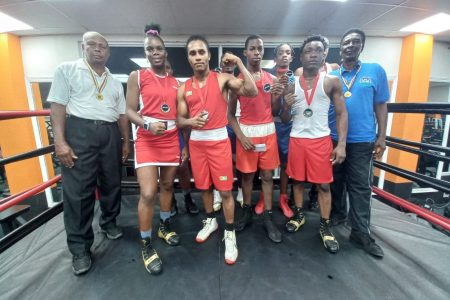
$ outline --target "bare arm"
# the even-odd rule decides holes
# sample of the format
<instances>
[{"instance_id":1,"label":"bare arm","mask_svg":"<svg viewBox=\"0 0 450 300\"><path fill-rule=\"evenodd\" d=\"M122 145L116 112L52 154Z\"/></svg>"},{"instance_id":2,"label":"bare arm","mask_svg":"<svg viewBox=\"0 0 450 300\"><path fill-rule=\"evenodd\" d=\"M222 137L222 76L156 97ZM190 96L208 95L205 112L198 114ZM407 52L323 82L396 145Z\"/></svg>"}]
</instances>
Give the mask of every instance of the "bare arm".
<instances>
[{"instance_id":1,"label":"bare arm","mask_svg":"<svg viewBox=\"0 0 450 300\"><path fill-rule=\"evenodd\" d=\"M292 118L291 109L292 111L292 106L295 102L295 95L292 93L290 93L284 96L284 101L281 114L280 117L283 123L289 123Z\"/></svg>"},{"instance_id":2,"label":"bare arm","mask_svg":"<svg viewBox=\"0 0 450 300\"><path fill-rule=\"evenodd\" d=\"M332 164L338 164L342 163L345 159L346 153L346 144L348 125L348 117L344 98L342 92L342 86L339 78L334 76L330 77L326 76L327 80L331 83L331 98L333 102L335 110L336 118L336 128L338 136L338 143L332 154Z\"/></svg>"},{"instance_id":3,"label":"bare arm","mask_svg":"<svg viewBox=\"0 0 450 300\"><path fill-rule=\"evenodd\" d=\"M51 103L51 120L54 137L55 147L55 153L62 165L71 169L74 165L74 160L78 158L75 154L70 146L66 141L64 131L65 127L66 113L66 106L59 104L55 103Z\"/></svg>"},{"instance_id":4,"label":"bare arm","mask_svg":"<svg viewBox=\"0 0 450 300\"><path fill-rule=\"evenodd\" d=\"M144 120L141 115L138 114L137 110L139 102L139 93L138 78L137 71L133 71L130 75L128 79L127 85L126 100L126 114L129 120L134 124L139 127L144 127Z\"/></svg>"},{"instance_id":5,"label":"bare arm","mask_svg":"<svg viewBox=\"0 0 450 300\"><path fill-rule=\"evenodd\" d=\"M237 78L229 74L228 83L228 88L234 93L239 96L254 97L258 94L257 88L253 78L249 72L244 65L240 58L230 53L226 53L222 60L224 64L236 64L239 70L243 77L243 80Z\"/></svg>"},{"instance_id":6,"label":"bare arm","mask_svg":"<svg viewBox=\"0 0 450 300\"><path fill-rule=\"evenodd\" d=\"M129 122L127 116L123 114L121 114L118 121L119 130L120 130L122 138L122 162L124 162L127 160L130 150L129 126Z\"/></svg>"},{"instance_id":7,"label":"bare arm","mask_svg":"<svg viewBox=\"0 0 450 300\"><path fill-rule=\"evenodd\" d=\"M378 135L377 139L375 143L375 157L376 159L380 159L383 155L386 148L386 144L385 141L386 137L387 119L387 105L386 103L382 103L380 104L376 104L375 107L375 112L377 120L378 128Z\"/></svg>"},{"instance_id":8,"label":"bare arm","mask_svg":"<svg viewBox=\"0 0 450 300\"><path fill-rule=\"evenodd\" d=\"M300 77L303 73L303 68L301 67L297 69L296 69L294 73L295 76L299 76Z\"/></svg>"},{"instance_id":9,"label":"bare arm","mask_svg":"<svg viewBox=\"0 0 450 300\"><path fill-rule=\"evenodd\" d=\"M139 94L138 75L137 71L133 71L130 75L128 79L127 85L126 102L127 103L126 108L126 115L130 121L134 124L139 127L144 127L144 122L145 122L143 118L137 111L138 106L139 102ZM154 135L160 135L164 133L166 129L164 124L161 122L152 122L149 129Z\"/></svg>"},{"instance_id":10,"label":"bare arm","mask_svg":"<svg viewBox=\"0 0 450 300\"><path fill-rule=\"evenodd\" d=\"M201 113L196 116L192 118L189 118L189 113L187 104L185 98L184 94L185 88L185 84L182 84L179 88L177 92L177 124L178 128L190 128L188 127L197 128L202 128L206 124L207 120L203 117L205 113Z\"/></svg>"},{"instance_id":11,"label":"bare arm","mask_svg":"<svg viewBox=\"0 0 450 300\"><path fill-rule=\"evenodd\" d=\"M331 70L335 70L339 69L340 65L339 67L339 64L335 63L331 63L330 66L331 66Z\"/></svg>"},{"instance_id":12,"label":"bare arm","mask_svg":"<svg viewBox=\"0 0 450 300\"><path fill-rule=\"evenodd\" d=\"M234 93L230 93L229 95L228 108L228 120L229 124L232 128L237 138L245 150L252 150L254 149L254 145L251 140L244 135L235 116L236 112L237 100L238 102L237 97Z\"/></svg>"}]
</instances>

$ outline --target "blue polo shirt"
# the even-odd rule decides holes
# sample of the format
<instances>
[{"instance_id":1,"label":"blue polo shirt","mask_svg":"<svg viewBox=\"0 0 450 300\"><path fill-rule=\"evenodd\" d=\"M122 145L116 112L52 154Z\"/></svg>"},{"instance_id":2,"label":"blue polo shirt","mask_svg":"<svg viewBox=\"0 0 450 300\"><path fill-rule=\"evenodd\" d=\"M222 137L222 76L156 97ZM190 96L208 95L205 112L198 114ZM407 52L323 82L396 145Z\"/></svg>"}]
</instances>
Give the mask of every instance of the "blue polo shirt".
<instances>
[{"instance_id":1,"label":"blue polo shirt","mask_svg":"<svg viewBox=\"0 0 450 300\"><path fill-rule=\"evenodd\" d=\"M374 107L377 104L386 103L389 99L390 95L386 73L384 69L379 64L373 63L362 63L359 61L352 70L345 70L342 65L342 75L349 83L360 67L360 69L353 85L350 90L352 95L345 99L346 106L348 113L348 126L347 143L372 142L376 141L376 119ZM333 104L331 104L329 115L329 124L331 131L331 135L334 141L338 139L336 128L336 118ZM330 74L340 77L339 69L331 72ZM347 88L341 78L343 93L347 92Z\"/></svg>"}]
</instances>

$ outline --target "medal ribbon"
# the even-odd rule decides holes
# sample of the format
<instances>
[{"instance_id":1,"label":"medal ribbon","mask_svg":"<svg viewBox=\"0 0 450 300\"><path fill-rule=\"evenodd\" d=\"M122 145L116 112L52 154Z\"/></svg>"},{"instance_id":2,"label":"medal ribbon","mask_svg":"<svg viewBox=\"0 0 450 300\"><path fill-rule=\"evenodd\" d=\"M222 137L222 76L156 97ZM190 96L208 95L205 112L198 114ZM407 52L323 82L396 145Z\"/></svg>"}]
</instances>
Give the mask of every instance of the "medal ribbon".
<instances>
[{"instance_id":1,"label":"medal ribbon","mask_svg":"<svg viewBox=\"0 0 450 300\"><path fill-rule=\"evenodd\" d=\"M205 95L203 92L200 87L199 83L196 77L194 76L192 77L192 81L194 82L196 86L195 88L198 92L199 96L203 106L203 109L205 109L207 99L208 91L208 83L210 75L209 72L204 86L202 87L206 90Z\"/></svg>"},{"instance_id":2,"label":"medal ribbon","mask_svg":"<svg viewBox=\"0 0 450 300\"><path fill-rule=\"evenodd\" d=\"M162 102L161 106L167 102L166 99L166 95L168 86L167 73L166 74L162 79L164 79L164 89L163 87L161 83L160 84L159 76L157 76L151 68L148 68L147 71L151 74L153 78L156 82L158 86L162 92Z\"/></svg>"},{"instance_id":3,"label":"medal ribbon","mask_svg":"<svg viewBox=\"0 0 450 300\"><path fill-rule=\"evenodd\" d=\"M360 66L358 64L357 66L357 70L355 74L350 81L349 83L346 79L346 78L343 77L342 72L342 65L339 70L340 72L340 76L343 82L349 92L352 87L360 70Z\"/></svg>"},{"instance_id":4,"label":"medal ribbon","mask_svg":"<svg viewBox=\"0 0 450 300\"><path fill-rule=\"evenodd\" d=\"M95 72L87 62L85 59L84 61L88 68L90 74L95 85L97 91L100 96L102 92L106 86L108 77L107 73L105 71L106 75L101 84L99 85L97 81L95 76Z\"/></svg>"},{"instance_id":5,"label":"medal ribbon","mask_svg":"<svg viewBox=\"0 0 450 300\"><path fill-rule=\"evenodd\" d=\"M308 106L310 106L312 102L315 92L318 82L318 81L320 77L320 73L319 72L316 76L316 77L314 80L313 86L311 90L311 94L309 96L308 94L308 90L307 88L305 79L303 74L302 73L301 80L301 86L303 90Z\"/></svg>"}]
</instances>

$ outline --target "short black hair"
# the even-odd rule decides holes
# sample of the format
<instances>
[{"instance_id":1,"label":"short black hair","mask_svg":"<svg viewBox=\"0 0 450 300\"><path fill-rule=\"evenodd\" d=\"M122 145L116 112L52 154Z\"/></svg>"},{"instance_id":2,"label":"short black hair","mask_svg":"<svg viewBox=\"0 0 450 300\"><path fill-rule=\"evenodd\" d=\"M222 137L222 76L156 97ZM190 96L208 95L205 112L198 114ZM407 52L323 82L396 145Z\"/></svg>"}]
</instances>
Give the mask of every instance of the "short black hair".
<instances>
[{"instance_id":1,"label":"short black hair","mask_svg":"<svg viewBox=\"0 0 450 300\"><path fill-rule=\"evenodd\" d=\"M287 43L282 43L278 45L274 50L274 58L276 58L279 50L281 46L286 45L288 45L289 46L291 51L291 55L294 56L295 54L294 48L293 48L291 44Z\"/></svg>"},{"instance_id":2,"label":"short black hair","mask_svg":"<svg viewBox=\"0 0 450 300\"><path fill-rule=\"evenodd\" d=\"M207 40L204 36L200 35L191 35L188 39L185 45L186 52L188 52L188 45L193 41L200 41L204 43L207 47L208 53L210 52L209 48L209 44Z\"/></svg>"},{"instance_id":3,"label":"short black hair","mask_svg":"<svg viewBox=\"0 0 450 300\"><path fill-rule=\"evenodd\" d=\"M221 60L224 56L224 55L228 53L229 54L234 54L232 52L227 50L228 51L224 51L221 56L220 58Z\"/></svg>"},{"instance_id":4,"label":"short black hair","mask_svg":"<svg viewBox=\"0 0 450 300\"><path fill-rule=\"evenodd\" d=\"M342 47L342 43L344 39L344 38L350 34L355 33L361 35L362 47L361 51L364 48L366 36L364 32L360 29L356 28L352 28L348 30L343 34L343 35L341 39L340 44Z\"/></svg>"},{"instance_id":5,"label":"short black hair","mask_svg":"<svg viewBox=\"0 0 450 300\"><path fill-rule=\"evenodd\" d=\"M301 55L303 51L305 46L309 43L314 41L318 41L321 42L324 48L325 51L326 47L326 42L324 38L320 35L313 35L309 36L305 39L300 47L300 49L299 51Z\"/></svg>"},{"instance_id":6,"label":"short black hair","mask_svg":"<svg viewBox=\"0 0 450 300\"><path fill-rule=\"evenodd\" d=\"M164 47L165 49L165 45L163 40L160 35L161 31L161 26L158 24L150 23L152 24L147 24L144 29L144 32L146 36L146 38L150 39L151 38L156 38L160 40Z\"/></svg>"},{"instance_id":7,"label":"short black hair","mask_svg":"<svg viewBox=\"0 0 450 300\"><path fill-rule=\"evenodd\" d=\"M262 37L261 36L257 34L253 34L253 35L248 36L245 42L245 48L243 49L247 49L249 42L249 41L259 39L263 40L262 39Z\"/></svg>"}]
</instances>

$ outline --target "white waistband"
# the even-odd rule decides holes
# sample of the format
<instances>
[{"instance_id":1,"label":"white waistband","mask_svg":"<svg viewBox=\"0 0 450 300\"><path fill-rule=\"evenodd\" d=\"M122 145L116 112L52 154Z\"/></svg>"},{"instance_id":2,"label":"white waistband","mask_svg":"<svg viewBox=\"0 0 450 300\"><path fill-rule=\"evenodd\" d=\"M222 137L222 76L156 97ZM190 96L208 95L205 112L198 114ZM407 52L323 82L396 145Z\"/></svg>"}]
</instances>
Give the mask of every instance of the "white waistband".
<instances>
[{"instance_id":1,"label":"white waistband","mask_svg":"<svg viewBox=\"0 0 450 300\"><path fill-rule=\"evenodd\" d=\"M240 123L240 127L243 133L246 137L263 137L268 136L275 133L275 126L273 122L270 122L270 123L254 125L247 125Z\"/></svg>"},{"instance_id":2,"label":"white waistband","mask_svg":"<svg viewBox=\"0 0 450 300\"><path fill-rule=\"evenodd\" d=\"M150 117L146 116L143 116L143 119L152 123L157 122L162 122L167 123L167 127L166 130L170 130L175 128L176 127L176 123L175 120L164 120Z\"/></svg>"},{"instance_id":3,"label":"white waistband","mask_svg":"<svg viewBox=\"0 0 450 300\"><path fill-rule=\"evenodd\" d=\"M191 132L190 138L191 140L202 141L216 141L223 140L228 138L228 133L225 126L221 128L206 130L198 130L192 129Z\"/></svg>"}]
</instances>

